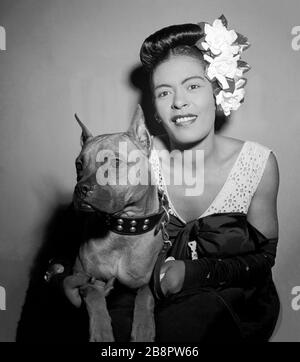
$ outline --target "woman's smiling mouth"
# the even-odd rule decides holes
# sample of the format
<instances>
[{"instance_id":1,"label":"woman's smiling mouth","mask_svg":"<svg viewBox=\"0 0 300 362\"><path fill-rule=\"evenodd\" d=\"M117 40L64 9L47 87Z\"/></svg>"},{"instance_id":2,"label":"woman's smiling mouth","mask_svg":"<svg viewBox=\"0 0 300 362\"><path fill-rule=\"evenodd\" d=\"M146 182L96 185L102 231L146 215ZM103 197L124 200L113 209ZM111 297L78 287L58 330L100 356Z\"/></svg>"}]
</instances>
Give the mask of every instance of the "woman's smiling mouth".
<instances>
[{"instance_id":1,"label":"woman's smiling mouth","mask_svg":"<svg viewBox=\"0 0 300 362\"><path fill-rule=\"evenodd\" d=\"M172 117L171 121L176 125L174 126L183 127L188 126L195 122L196 118L197 120L197 115L196 115L188 114L190 115L186 115L176 116Z\"/></svg>"}]
</instances>

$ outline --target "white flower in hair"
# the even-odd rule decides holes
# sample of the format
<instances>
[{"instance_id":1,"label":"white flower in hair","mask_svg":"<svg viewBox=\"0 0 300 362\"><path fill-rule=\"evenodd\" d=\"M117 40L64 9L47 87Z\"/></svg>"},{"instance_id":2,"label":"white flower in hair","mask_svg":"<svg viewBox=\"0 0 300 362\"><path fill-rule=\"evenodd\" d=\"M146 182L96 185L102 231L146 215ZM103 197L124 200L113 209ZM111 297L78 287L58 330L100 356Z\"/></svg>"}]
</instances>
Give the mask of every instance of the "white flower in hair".
<instances>
[{"instance_id":1,"label":"white flower in hair","mask_svg":"<svg viewBox=\"0 0 300 362\"><path fill-rule=\"evenodd\" d=\"M244 99L245 92L244 87L247 81L243 78L243 73L247 72L250 68L249 64L240 59L242 52L248 48L250 44L245 36L232 30L227 30L227 20L223 14L217 19L211 25L205 22L197 23L202 30L203 35L197 41L195 45L200 50L207 65L206 70L207 78L211 80L216 98L216 103L223 111L226 116L230 115L231 110L237 110Z\"/></svg>"},{"instance_id":2,"label":"white flower in hair","mask_svg":"<svg viewBox=\"0 0 300 362\"><path fill-rule=\"evenodd\" d=\"M235 31L233 30L228 31L220 19L216 19L212 25L206 23L204 29L206 35L205 40L202 44L203 48L206 50L210 49L214 55L218 55L222 53L224 49L229 47L233 55L239 52L239 45L232 45L238 37Z\"/></svg>"},{"instance_id":3,"label":"white flower in hair","mask_svg":"<svg viewBox=\"0 0 300 362\"><path fill-rule=\"evenodd\" d=\"M214 77L219 81L223 89L228 89L229 87L226 77L233 79L242 76L242 70L238 68L238 63L236 62L240 59L240 55L232 56L231 52L224 51L222 54L213 58L206 54L204 54L204 58L209 64L207 71L207 75L212 81Z\"/></svg>"},{"instance_id":4,"label":"white flower in hair","mask_svg":"<svg viewBox=\"0 0 300 362\"><path fill-rule=\"evenodd\" d=\"M223 111L226 116L230 115L231 110L237 110L240 106L243 99L245 95L245 89L243 88L238 88L240 89L235 89L233 93L221 90L216 97L216 103L222 107Z\"/></svg>"}]
</instances>

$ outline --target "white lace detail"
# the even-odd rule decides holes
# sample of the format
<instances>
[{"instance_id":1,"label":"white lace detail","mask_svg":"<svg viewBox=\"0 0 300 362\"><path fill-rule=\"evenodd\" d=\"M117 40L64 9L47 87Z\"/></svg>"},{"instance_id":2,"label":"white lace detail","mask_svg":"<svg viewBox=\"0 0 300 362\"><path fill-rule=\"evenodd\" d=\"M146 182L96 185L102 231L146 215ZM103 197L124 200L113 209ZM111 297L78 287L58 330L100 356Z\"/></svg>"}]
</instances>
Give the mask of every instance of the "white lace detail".
<instances>
[{"instance_id":1,"label":"white lace detail","mask_svg":"<svg viewBox=\"0 0 300 362\"><path fill-rule=\"evenodd\" d=\"M225 183L216 197L207 209L199 218L215 213L234 212L239 212L247 214L251 201L261 179L271 150L268 148L256 142L250 141L245 141L241 151ZM157 152L153 149L150 156L150 161L154 172L155 178L158 188L164 191L169 201L169 212L184 222L185 222L177 213L169 197L162 173L160 167L160 162Z\"/></svg>"},{"instance_id":2,"label":"white lace detail","mask_svg":"<svg viewBox=\"0 0 300 362\"><path fill-rule=\"evenodd\" d=\"M170 199L162 173L159 159L158 155L155 149L153 148L149 159L153 171L156 184L158 188L166 194L168 201L169 205L168 212L173 215L177 217L183 221L179 215L175 212L175 209Z\"/></svg>"}]
</instances>

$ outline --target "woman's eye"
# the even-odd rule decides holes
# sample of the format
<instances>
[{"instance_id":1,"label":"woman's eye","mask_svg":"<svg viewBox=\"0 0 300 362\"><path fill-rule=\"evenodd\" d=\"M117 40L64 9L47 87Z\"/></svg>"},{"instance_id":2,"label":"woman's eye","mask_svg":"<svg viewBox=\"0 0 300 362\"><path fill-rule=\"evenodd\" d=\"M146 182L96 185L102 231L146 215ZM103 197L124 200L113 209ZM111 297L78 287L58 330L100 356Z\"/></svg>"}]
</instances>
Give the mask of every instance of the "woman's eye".
<instances>
[{"instance_id":1,"label":"woman's eye","mask_svg":"<svg viewBox=\"0 0 300 362\"><path fill-rule=\"evenodd\" d=\"M168 91L164 91L158 94L158 98L161 98L167 96L169 92Z\"/></svg>"},{"instance_id":2,"label":"woman's eye","mask_svg":"<svg viewBox=\"0 0 300 362\"><path fill-rule=\"evenodd\" d=\"M201 86L198 84L193 84L188 87L193 90L196 89L200 88Z\"/></svg>"}]
</instances>

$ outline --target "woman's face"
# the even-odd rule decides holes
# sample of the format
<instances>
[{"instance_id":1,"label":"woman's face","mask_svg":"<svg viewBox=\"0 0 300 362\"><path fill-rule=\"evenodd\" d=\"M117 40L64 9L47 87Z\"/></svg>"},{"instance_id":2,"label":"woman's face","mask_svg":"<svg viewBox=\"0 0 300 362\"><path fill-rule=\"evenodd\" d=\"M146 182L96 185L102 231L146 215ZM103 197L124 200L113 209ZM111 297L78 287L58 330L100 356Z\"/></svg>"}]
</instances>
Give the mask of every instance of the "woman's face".
<instances>
[{"instance_id":1,"label":"woman's face","mask_svg":"<svg viewBox=\"0 0 300 362\"><path fill-rule=\"evenodd\" d=\"M155 69L152 76L153 93L156 111L164 126L170 138L176 143L184 144L187 143L194 143L203 139L214 130L215 110L215 103L212 86L210 82L205 76L204 68L200 60L187 55L176 55L159 64Z\"/></svg>"}]
</instances>

